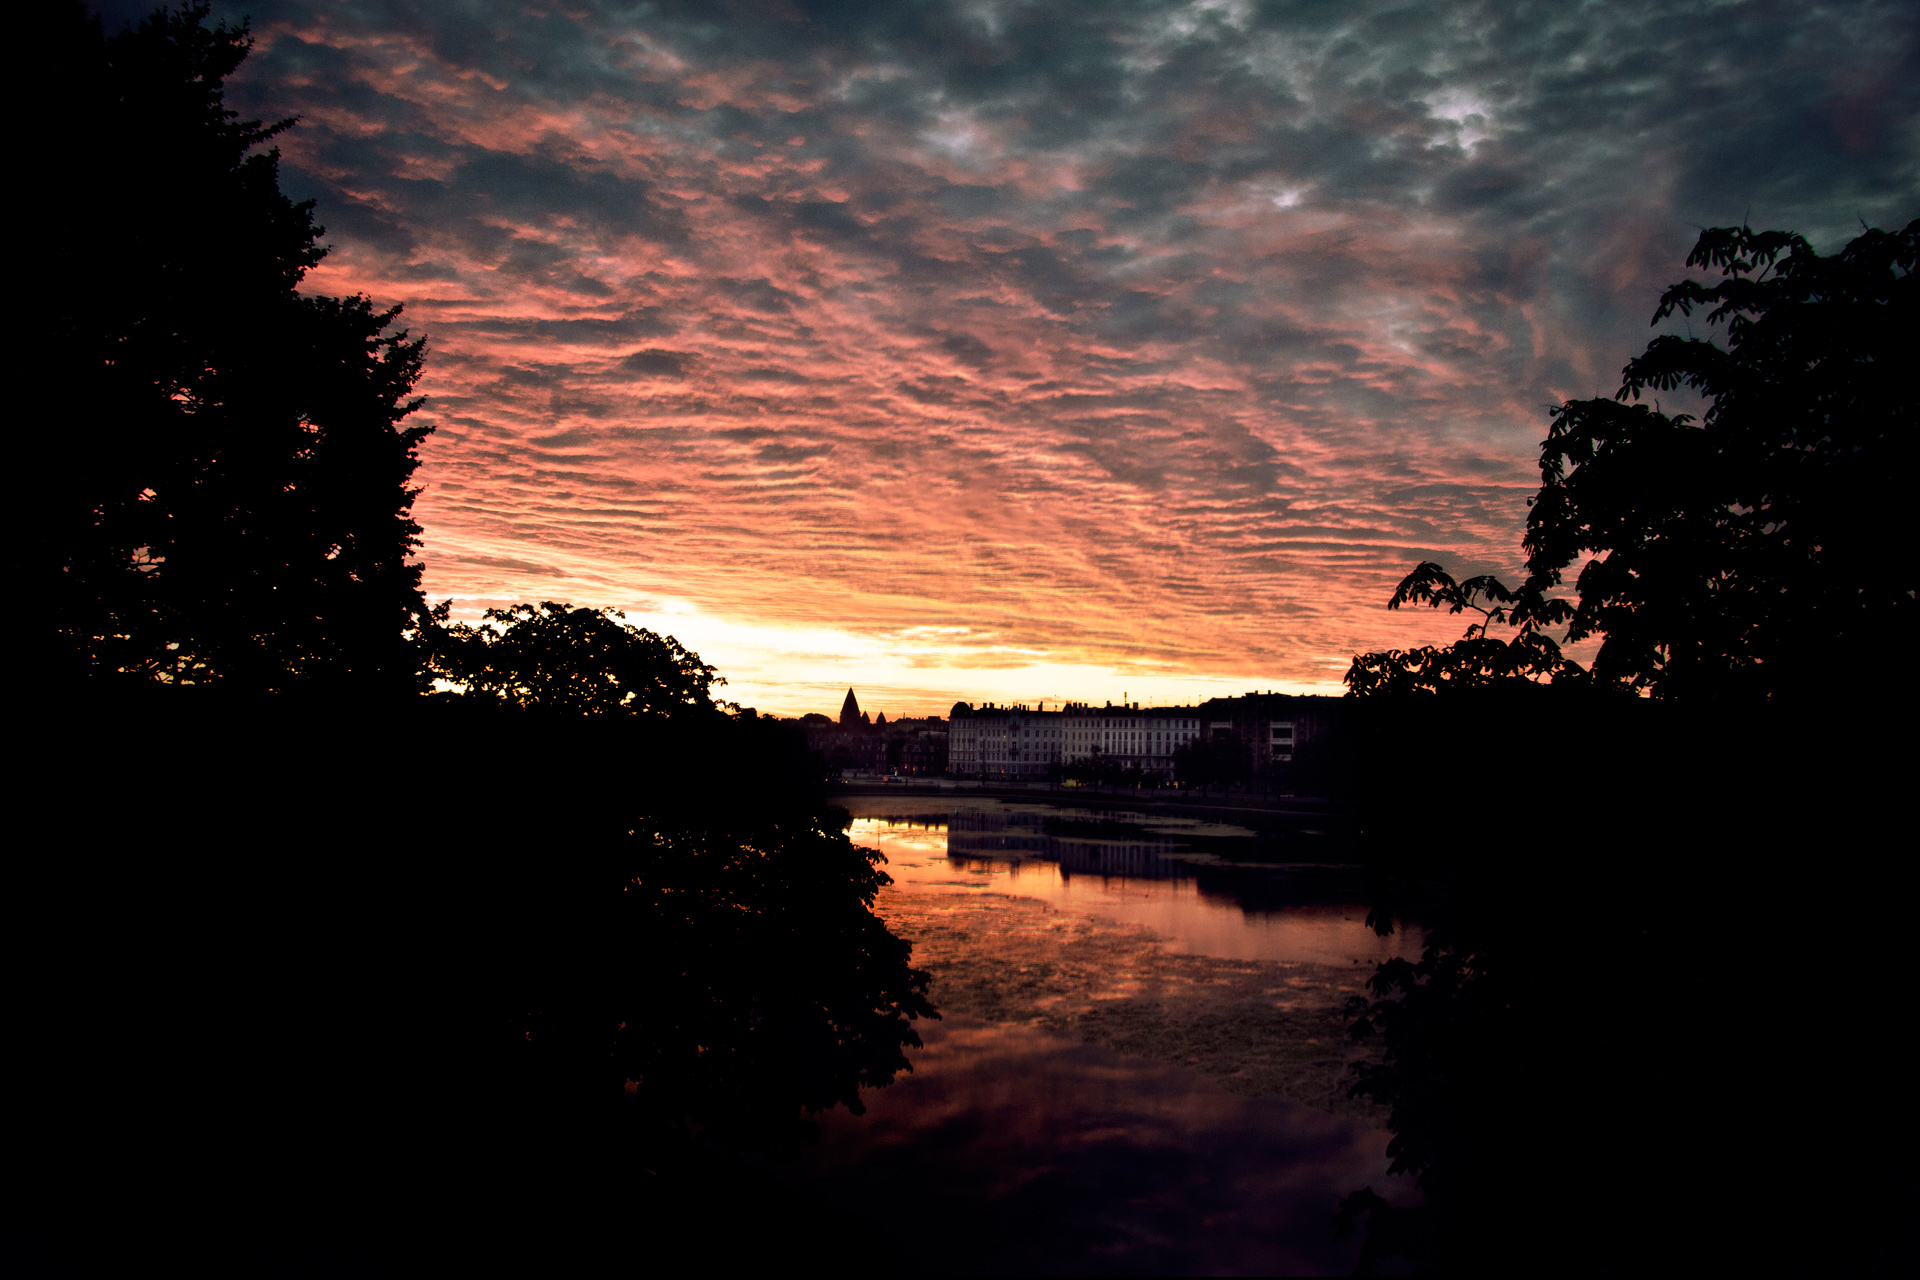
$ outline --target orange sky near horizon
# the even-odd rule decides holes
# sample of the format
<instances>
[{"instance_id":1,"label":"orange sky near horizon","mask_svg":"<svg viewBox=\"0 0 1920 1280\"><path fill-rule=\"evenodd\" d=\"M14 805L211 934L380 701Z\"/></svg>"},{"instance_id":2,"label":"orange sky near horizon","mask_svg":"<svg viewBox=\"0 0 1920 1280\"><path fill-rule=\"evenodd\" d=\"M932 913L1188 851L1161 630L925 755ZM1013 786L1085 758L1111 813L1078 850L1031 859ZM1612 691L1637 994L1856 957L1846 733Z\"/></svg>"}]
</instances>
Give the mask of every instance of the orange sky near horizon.
<instances>
[{"instance_id":1,"label":"orange sky near horizon","mask_svg":"<svg viewBox=\"0 0 1920 1280\"><path fill-rule=\"evenodd\" d=\"M1460 31L1438 20L1355 45L1385 8L1266 28L1235 6L1058 7L924 6L845 30L776 6L744 6L725 24L667 4L652 19L478 5L458 17L365 6L251 5L257 48L231 88L247 114L301 117L281 140L286 188L315 198L333 252L306 287L405 304L407 326L430 337L420 498L427 591L469 619L490 605L546 599L620 608L720 667L727 697L775 713L836 712L849 685L870 712L943 715L954 700L1174 702L1259 688L1332 693L1355 651L1453 639L1463 620L1384 610L1395 581L1424 557L1467 572L1513 573L1548 405L1609 392L1702 222L1737 220L1754 184L1711 183L1702 122L1657 93L1627 102L1594 66L1625 67L1620 28ZM1785 178L1766 218L1808 217ZM1706 26L1649 39L1706 42ZM1564 99L1590 80L1583 118ZM1744 105L1768 101L1756 69Z\"/></svg>"}]
</instances>

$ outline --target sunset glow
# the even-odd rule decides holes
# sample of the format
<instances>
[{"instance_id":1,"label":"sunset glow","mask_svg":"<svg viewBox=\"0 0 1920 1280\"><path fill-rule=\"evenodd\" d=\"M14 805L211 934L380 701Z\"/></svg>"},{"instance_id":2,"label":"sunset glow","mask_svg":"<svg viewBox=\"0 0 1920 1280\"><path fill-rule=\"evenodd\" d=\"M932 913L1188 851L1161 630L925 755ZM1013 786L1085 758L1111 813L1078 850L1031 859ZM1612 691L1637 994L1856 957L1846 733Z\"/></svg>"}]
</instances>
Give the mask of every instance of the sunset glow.
<instances>
[{"instance_id":1,"label":"sunset glow","mask_svg":"<svg viewBox=\"0 0 1920 1280\"><path fill-rule=\"evenodd\" d=\"M846 686L888 714L940 712L955 699L1172 701L1259 688L1333 692L1354 651L1453 638L1459 620L1384 611L1393 583L1423 557L1469 571L1513 572L1547 406L1612 389L1701 224L1791 225L1828 248L1914 189L1895 54L1773 9L1731 45L1716 18L1620 4L1563 29L1550 18L1424 16L1359 4L1273 17L1244 4L886 6L864 18L773 4L644 8L627 15L521 6L216 5L215 17L252 16L257 45L229 94L247 116L301 118L281 140L286 188L315 198L333 253L307 287L405 304L407 325L430 336L422 496L427 592L469 619L489 605L542 598L613 607L690 645L730 680L722 695L781 714L833 709ZM1717 69L1710 93L1674 70L1710 53Z\"/></svg>"}]
</instances>

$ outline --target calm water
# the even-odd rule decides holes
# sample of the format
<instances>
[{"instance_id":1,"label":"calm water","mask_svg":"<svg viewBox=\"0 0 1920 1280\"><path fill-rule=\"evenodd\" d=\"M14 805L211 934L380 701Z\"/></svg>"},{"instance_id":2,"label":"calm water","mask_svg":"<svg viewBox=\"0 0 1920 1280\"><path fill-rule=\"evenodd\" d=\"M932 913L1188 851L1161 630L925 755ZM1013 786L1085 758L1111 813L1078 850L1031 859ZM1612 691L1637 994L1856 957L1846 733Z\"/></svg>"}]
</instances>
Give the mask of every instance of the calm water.
<instances>
[{"instance_id":1,"label":"calm water","mask_svg":"<svg viewBox=\"0 0 1920 1280\"><path fill-rule=\"evenodd\" d=\"M1349 870L1271 859L1300 847L1245 828L1079 807L961 798L850 797L854 842L883 852L894 882L877 905L895 931L916 942L915 963L931 970L943 1021L924 1024L912 1075L866 1096L867 1116L830 1113L802 1168L811 1190L840 1203L966 1224L923 1253L922 1269L970 1273L1344 1273L1353 1267L1354 1247L1333 1242L1330 1221L1341 1195L1364 1185L1404 1200L1411 1190L1388 1176L1380 1117L1343 1098L1352 1048L1337 1010L1382 957L1417 953L1417 941L1401 931L1382 939L1367 927Z\"/></svg>"},{"instance_id":2,"label":"calm water","mask_svg":"<svg viewBox=\"0 0 1920 1280\"><path fill-rule=\"evenodd\" d=\"M921 814L902 813L903 801L879 796L880 804L856 804L851 840L887 855L887 871L901 887L923 892L996 893L1031 898L1082 916L1148 927L1173 951L1232 959L1371 965L1394 956L1418 957L1419 940L1401 929L1383 938L1365 923L1367 906L1355 895L1326 902L1318 893L1335 869L1319 864L1225 864L1218 850L1236 839L1256 853L1261 839L1249 829L1177 819L1148 825L1150 839L1047 835L1043 823L1074 829L1140 824L1132 815L987 800L943 801L927 797ZM1288 885L1301 889L1294 901L1286 901ZM1353 876L1337 876L1351 891Z\"/></svg>"}]
</instances>

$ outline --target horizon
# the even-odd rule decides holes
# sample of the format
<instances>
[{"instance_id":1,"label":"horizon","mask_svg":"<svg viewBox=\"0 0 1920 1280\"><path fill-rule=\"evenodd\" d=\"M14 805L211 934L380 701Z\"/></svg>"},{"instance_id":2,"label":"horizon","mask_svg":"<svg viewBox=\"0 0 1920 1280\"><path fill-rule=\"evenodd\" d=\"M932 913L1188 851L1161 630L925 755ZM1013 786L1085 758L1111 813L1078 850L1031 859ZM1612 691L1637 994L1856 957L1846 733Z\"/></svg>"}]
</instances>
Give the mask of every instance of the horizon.
<instances>
[{"instance_id":1,"label":"horizon","mask_svg":"<svg viewBox=\"0 0 1920 1280\"><path fill-rule=\"evenodd\" d=\"M991 698L984 700L957 699L945 708L928 711L894 711L859 702L859 711L875 724L884 713L890 721L916 719L948 719L954 705L966 701L972 709L1019 710L1026 712L1046 712L1050 703L1055 714L1070 705L1099 709L1136 707L1141 711L1164 709L1195 709L1211 698L1282 696L1344 696L1344 689L1331 694L1299 694L1288 690L1269 688L1244 690L1231 694L1214 694L1191 701L1143 700L1138 697L1128 698L1124 689L1120 701L1108 702L1081 698L1037 699L1030 701L1003 701ZM838 724L838 713L817 711L788 713L770 711L752 707L757 714L786 719L797 719L809 715L821 715ZM858 686L853 686L844 692L854 693L858 702Z\"/></svg>"}]
</instances>

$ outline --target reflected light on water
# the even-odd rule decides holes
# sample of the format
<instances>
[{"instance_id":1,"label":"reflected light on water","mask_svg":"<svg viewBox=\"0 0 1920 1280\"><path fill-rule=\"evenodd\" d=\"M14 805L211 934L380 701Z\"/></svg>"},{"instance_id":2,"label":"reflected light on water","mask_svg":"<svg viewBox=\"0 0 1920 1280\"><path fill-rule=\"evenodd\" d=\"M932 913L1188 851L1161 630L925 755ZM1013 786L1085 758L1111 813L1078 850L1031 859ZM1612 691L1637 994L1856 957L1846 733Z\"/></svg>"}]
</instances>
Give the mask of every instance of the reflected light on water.
<instances>
[{"instance_id":1,"label":"reflected light on water","mask_svg":"<svg viewBox=\"0 0 1920 1280\"><path fill-rule=\"evenodd\" d=\"M1334 1240L1331 1222L1342 1195L1367 1185L1404 1204L1417 1195L1407 1179L1391 1177L1381 1117L1346 1096L1352 1064L1366 1053L1348 1038L1343 1008L1379 959L1413 952L1417 938L1375 936L1356 901L1353 868L1312 861L1313 841L1183 815L973 797L853 797L852 841L884 855L893 882L875 905L928 971L943 1021L922 1023L912 1072L865 1096L867 1115L823 1114L820 1145L806 1156L803 1180L839 1205L900 1207L878 1219L913 1218L928 1204L965 1229L942 1233L930 1269L957 1274L1339 1274L1353 1269L1358 1242Z\"/></svg>"},{"instance_id":2,"label":"reflected light on water","mask_svg":"<svg viewBox=\"0 0 1920 1280\"><path fill-rule=\"evenodd\" d=\"M855 818L849 833L855 844L880 851L889 860L886 869L900 887L912 891L977 895L998 894L1040 900L1061 911L1152 929L1171 951L1229 959L1334 965L1371 964L1397 956L1418 958L1420 938L1404 928L1383 939L1366 925L1363 905L1306 901L1276 910L1248 911L1229 895L1204 892L1195 880L1183 877L1147 878L1068 871L1055 861L1033 857L989 858L949 853L946 824L906 824L883 818ZM1271 874L1250 867L1245 874Z\"/></svg>"},{"instance_id":3,"label":"reflected light on water","mask_svg":"<svg viewBox=\"0 0 1920 1280\"><path fill-rule=\"evenodd\" d=\"M1407 1179L1386 1176L1388 1133L1279 1099L1235 1097L1192 1072L1014 1026L958 1018L922 1026L928 1042L912 1074L864 1096L871 1111L862 1118L838 1110L821 1116L822 1142L803 1155L810 1184L879 1223L922 1220L930 1205L954 1229L902 1249L925 1270L953 1274L1350 1274L1357 1258L1357 1241L1336 1242L1331 1223L1342 1195L1368 1184L1400 1203L1415 1198Z\"/></svg>"}]
</instances>

